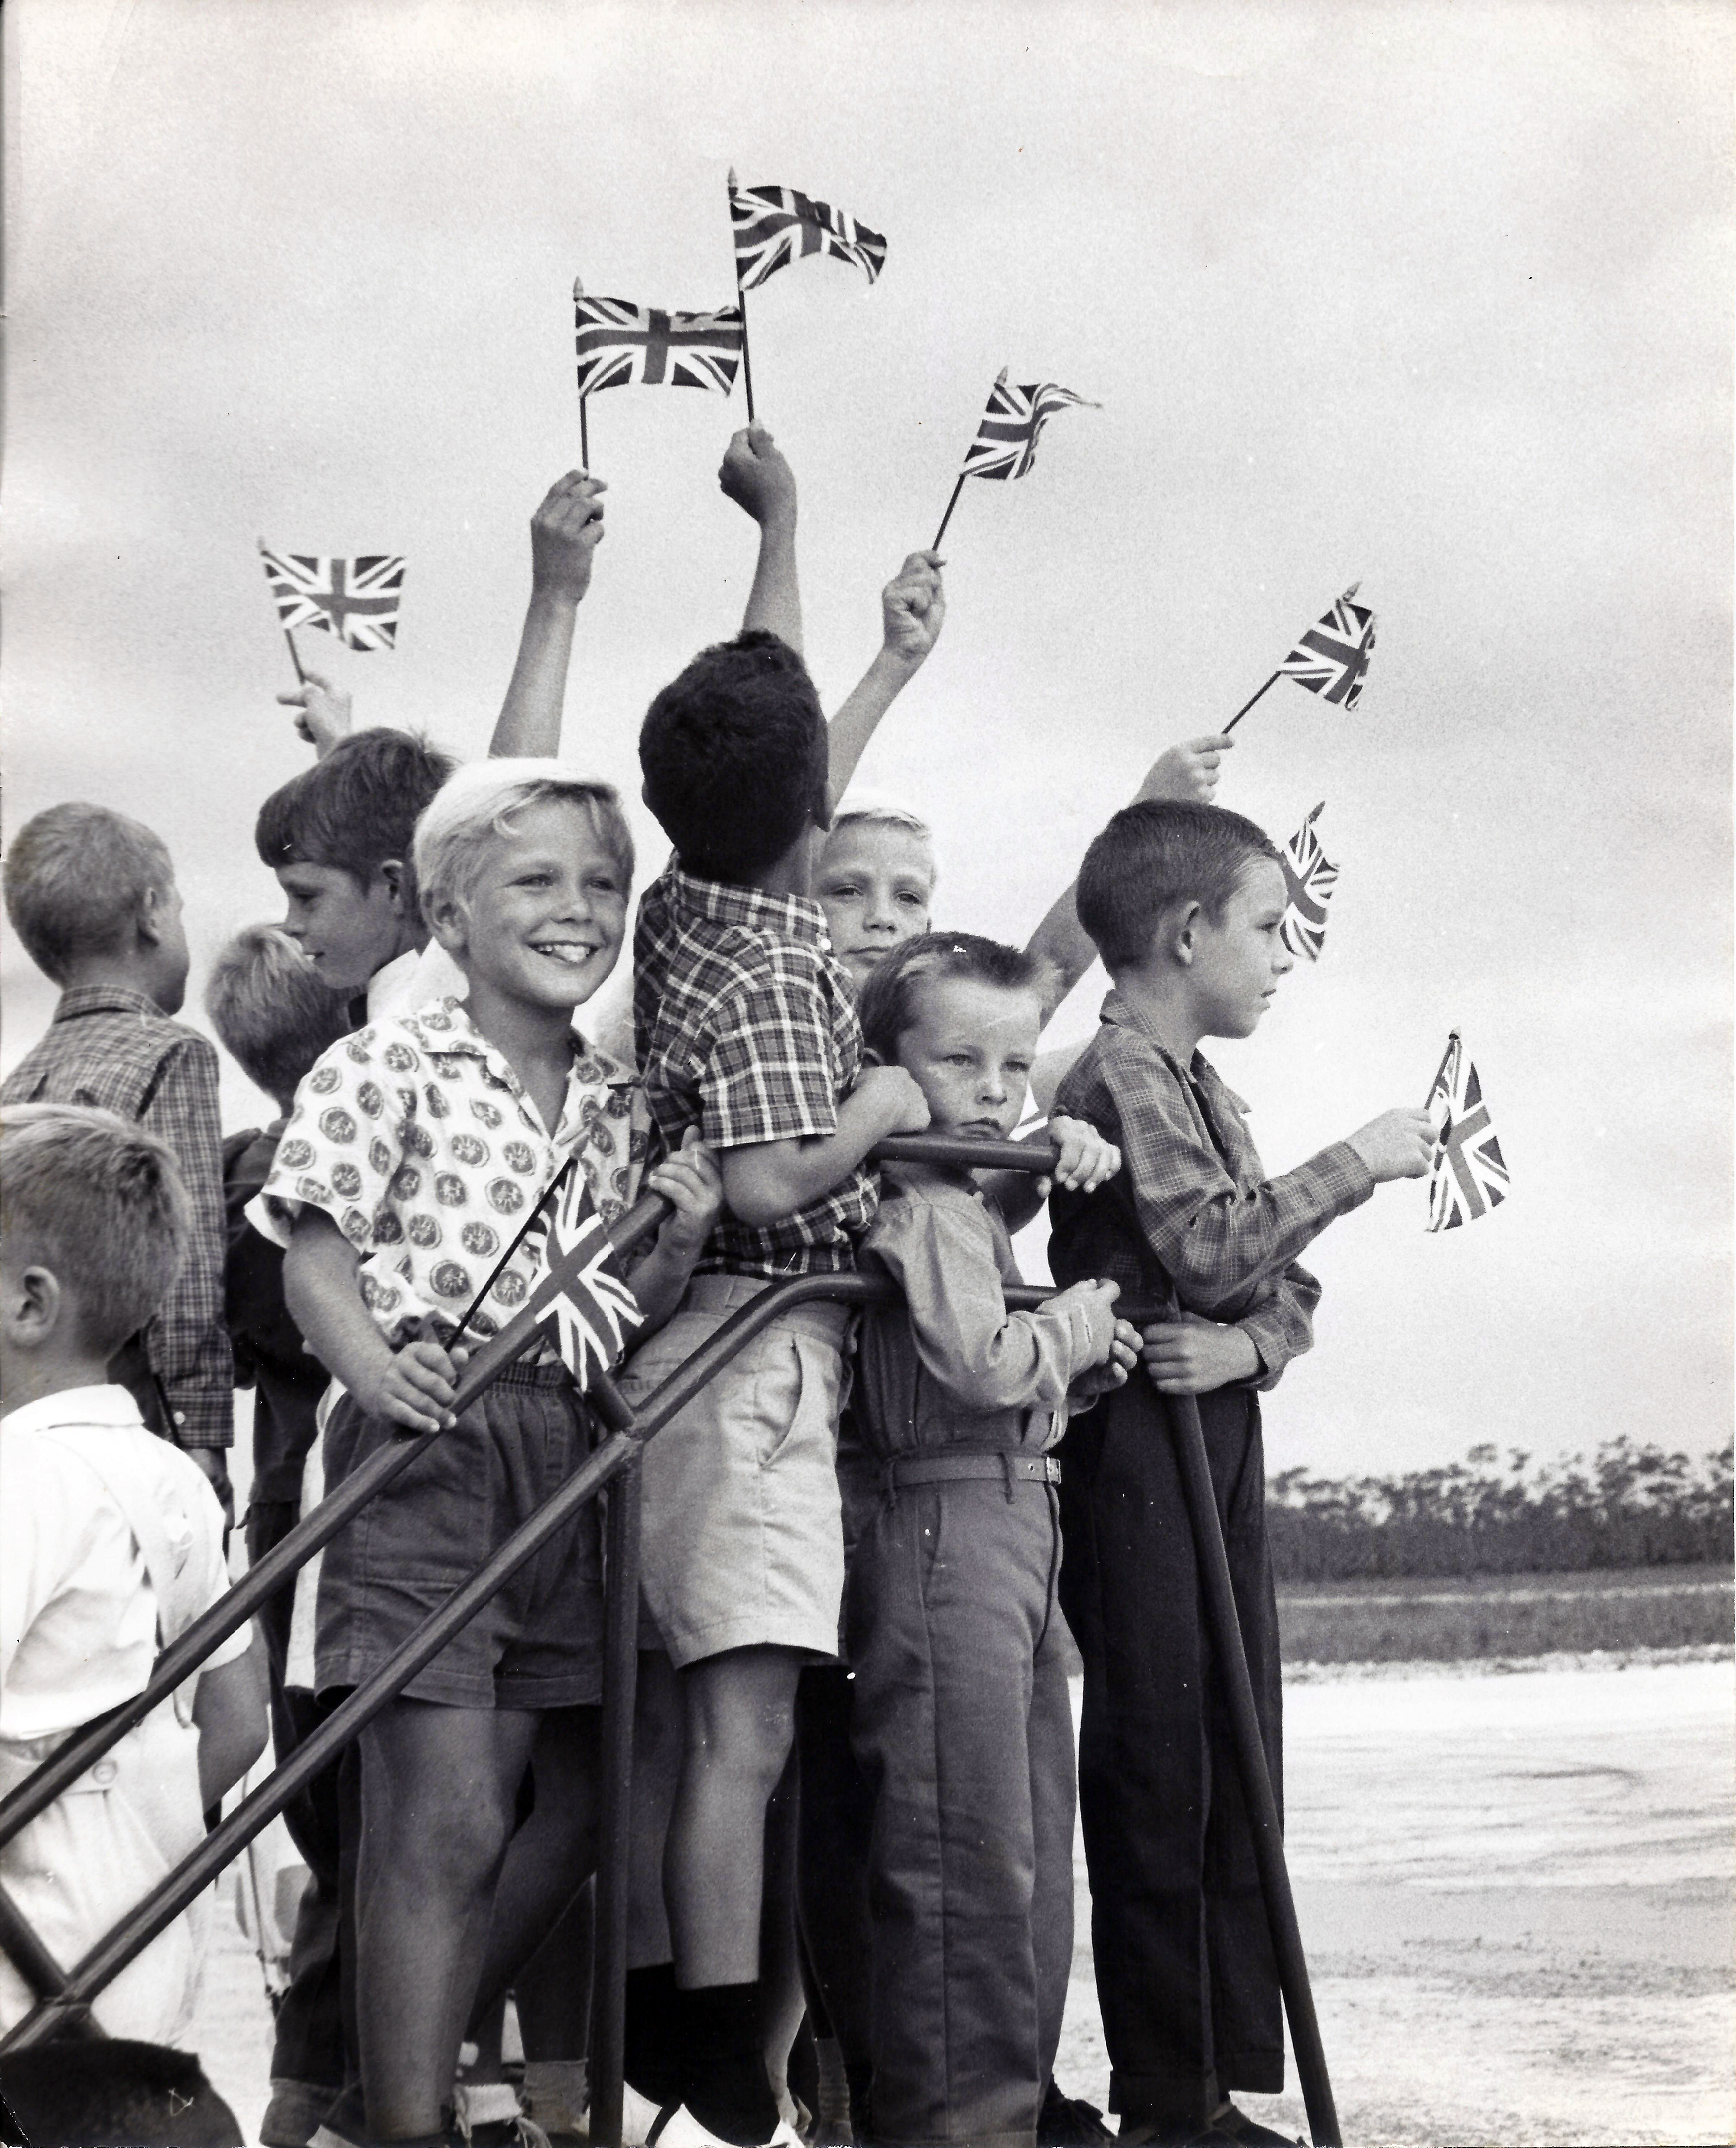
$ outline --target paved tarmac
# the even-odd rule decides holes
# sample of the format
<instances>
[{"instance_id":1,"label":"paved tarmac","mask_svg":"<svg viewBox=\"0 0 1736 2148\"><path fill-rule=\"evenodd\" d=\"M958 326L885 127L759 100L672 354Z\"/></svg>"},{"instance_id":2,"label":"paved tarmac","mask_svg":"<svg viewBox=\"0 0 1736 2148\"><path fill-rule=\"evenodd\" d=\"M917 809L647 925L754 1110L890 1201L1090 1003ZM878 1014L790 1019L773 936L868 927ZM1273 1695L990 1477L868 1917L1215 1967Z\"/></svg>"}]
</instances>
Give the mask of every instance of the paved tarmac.
<instances>
[{"instance_id":1,"label":"paved tarmac","mask_svg":"<svg viewBox=\"0 0 1736 2148\"><path fill-rule=\"evenodd\" d=\"M1395 1665L1377 1678L1341 1674L1287 1686L1291 1867L1347 2143L1482 2148L1482 2144L1730 2142L1736 2130L1736 1972L1733 1972L1733 1760L1736 1760L1736 1678L1728 1661L1444 1670ZM252 2139L265 2101L269 2023L258 1969L233 1922L223 1916L201 2013L198 2048ZM1102 2102L1108 2080L1090 1965L1088 1906L1079 1859L1079 1945L1060 2077L1070 2091ZM1301 2099L1246 2099L1263 2121L1304 2131Z\"/></svg>"}]
</instances>

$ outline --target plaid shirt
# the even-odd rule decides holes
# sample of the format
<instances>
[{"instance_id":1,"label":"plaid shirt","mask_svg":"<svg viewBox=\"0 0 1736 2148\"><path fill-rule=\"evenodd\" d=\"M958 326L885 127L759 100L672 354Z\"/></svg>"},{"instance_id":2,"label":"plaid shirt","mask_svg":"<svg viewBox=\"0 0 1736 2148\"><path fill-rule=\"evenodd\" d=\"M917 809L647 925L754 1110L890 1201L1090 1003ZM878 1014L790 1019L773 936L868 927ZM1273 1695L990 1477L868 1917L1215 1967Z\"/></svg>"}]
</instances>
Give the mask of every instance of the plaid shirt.
<instances>
[{"instance_id":1,"label":"plaid shirt","mask_svg":"<svg viewBox=\"0 0 1736 2148\"><path fill-rule=\"evenodd\" d=\"M193 1236L185 1266L143 1336L149 1366L167 1393L180 1446L226 1448L233 1443L233 1369L224 1314L225 1222L217 1053L207 1039L166 1017L147 996L123 987L85 986L63 993L48 1032L0 1087L0 1104L69 1103L108 1108L163 1139L175 1153L193 1204Z\"/></svg>"},{"instance_id":2,"label":"plaid shirt","mask_svg":"<svg viewBox=\"0 0 1736 2148\"><path fill-rule=\"evenodd\" d=\"M668 1150L675 1151L690 1126L717 1149L830 1135L837 1129L837 1106L854 1086L861 1065L862 1040L849 977L832 956L823 910L814 901L695 877L672 862L642 896L635 926L635 1038L650 1113ZM749 1227L725 1213L707 1243L698 1269L772 1277L847 1270L854 1264L850 1240L872 1221L879 1197L873 1172L859 1166L822 1198L766 1227Z\"/></svg>"},{"instance_id":3,"label":"plaid shirt","mask_svg":"<svg viewBox=\"0 0 1736 2148\"><path fill-rule=\"evenodd\" d=\"M1162 1297L1195 1312L1240 1325L1255 1343L1264 1370L1256 1386L1272 1387L1287 1363L1312 1346L1312 1315L1320 1287L1294 1258L1328 1223L1368 1198L1375 1182L1350 1145L1337 1142L1282 1178L1267 1179L1244 1118L1245 1107L1197 1051L1187 1067L1156 1039L1127 997L1111 991L1103 1005L1100 1030L1058 1087L1054 1110L1088 1122L1122 1150L1122 1171L1091 1197L1056 1189L1051 1198L1051 1268L1061 1283L1093 1276L1117 1280L1125 1299Z\"/></svg>"}]
</instances>

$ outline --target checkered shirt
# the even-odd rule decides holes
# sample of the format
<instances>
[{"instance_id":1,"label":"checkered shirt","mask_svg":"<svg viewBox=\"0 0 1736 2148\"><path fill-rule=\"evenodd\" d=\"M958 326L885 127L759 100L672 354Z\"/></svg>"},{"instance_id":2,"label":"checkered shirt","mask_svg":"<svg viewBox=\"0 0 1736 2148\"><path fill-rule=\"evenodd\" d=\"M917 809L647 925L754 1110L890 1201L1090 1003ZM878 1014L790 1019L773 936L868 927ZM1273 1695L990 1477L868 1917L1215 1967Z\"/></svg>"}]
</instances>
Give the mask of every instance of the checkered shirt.
<instances>
[{"instance_id":1,"label":"checkered shirt","mask_svg":"<svg viewBox=\"0 0 1736 2148\"><path fill-rule=\"evenodd\" d=\"M559 1121L551 1137L506 1058L475 1026L462 1001L449 997L409 1015L379 1021L329 1048L301 1084L263 1190L246 1210L251 1222L278 1243L288 1245L295 1217L309 1205L328 1214L360 1256L359 1293L382 1332L394 1346L414 1337L424 1316L448 1339L500 1256L569 1154L576 1152L600 1215L612 1222L634 1197L645 1151L646 1132L632 1074L577 1036ZM494 1334L523 1306L544 1268L544 1238L534 1232L498 1277L466 1331L474 1337Z\"/></svg>"},{"instance_id":2,"label":"checkered shirt","mask_svg":"<svg viewBox=\"0 0 1736 2148\"><path fill-rule=\"evenodd\" d=\"M1254 1385L1272 1386L1287 1363L1312 1346L1312 1315L1320 1286L1294 1257L1331 1222L1368 1199L1375 1182L1350 1145L1337 1142L1282 1177L1267 1179L1244 1117L1247 1108L1197 1051L1187 1066L1156 1038L1129 999L1112 991L1104 1002L1099 1031L1057 1088L1055 1112L1086 1120L1122 1150L1122 1171L1091 1197L1056 1189L1051 1198L1051 1270L1064 1284L1090 1275L1117 1280L1125 1299L1159 1297L1207 1317L1241 1325L1257 1346L1263 1372Z\"/></svg>"},{"instance_id":3,"label":"checkered shirt","mask_svg":"<svg viewBox=\"0 0 1736 2148\"><path fill-rule=\"evenodd\" d=\"M823 911L816 902L696 877L672 862L642 896L635 926L635 1036L650 1113L667 1148L674 1152L690 1126L717 1149L830 1135L837 1130L837 1106L854 1086L861 1066L862 1041L850 978L832 956ZM847 1270L854 1265L851 1242L872 1220L879 1199L874 1173L860 1166L822 1198L766 1227L750 1227L725 1214L705 1247L699 1270L775 1277Z\"/></svg>"},{"instance_id":4,"label":"checkered shirt","mask_svg":"<svg viewBox=\"0 0 1736 2148\"><path fill-rule=\"evenodd\" d=\"M233 1441L233 1367L224 1313L225 1226L217 1052L208 1039L166 1017L148 996L121 986L84 986L63 994L48 1032L0 1087L0 1105L38 1102L80 1104L109 1109L163 1140L176 1155L192 1202L193 1231L185 1265L143 1335L148 1362L168 1398L178 1445L227 1449Z\"/></svg>"}]
</instances>

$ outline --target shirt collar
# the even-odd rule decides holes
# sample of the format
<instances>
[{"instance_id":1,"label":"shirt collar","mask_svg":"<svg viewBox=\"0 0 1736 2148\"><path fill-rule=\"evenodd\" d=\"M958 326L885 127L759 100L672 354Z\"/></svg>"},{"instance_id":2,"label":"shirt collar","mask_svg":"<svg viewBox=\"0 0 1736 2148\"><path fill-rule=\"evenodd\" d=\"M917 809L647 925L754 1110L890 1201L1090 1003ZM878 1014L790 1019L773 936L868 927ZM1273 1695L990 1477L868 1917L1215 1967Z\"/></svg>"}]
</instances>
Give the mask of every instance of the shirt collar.
<instances>
[{"instance_id":1,"label":"shirt collar","mask_svg":"<svg viewBox=\"0 0 1736 2148\"><path fill-rule=\"evenodd\" d=\"M92 1426L103 1428L142 1427L138 1408L129 1389L115 1384L102 1384L63 1389L13 1410L0 1420L0 1428L7 1432L44 1430L63 1426Z\"/></svg>"},{"instance_id":2,"label":"shirt collar","mask_svg":"<svg viewBox=\"0 0 1736 2148\"><path fill-rule=\"evenodd\" d=\"M167 1020L161 1007L146 994L119 985L93 985L69 989L62 994L51 1021L55 1023L103 1012L128 1012Z\"/></svg>"},{"instance_id":3,"label":"shirt collar","mask_svg":"<svg viewBox=\"0 0 1736 2148\"><path fill-rule=\"evenodd\" d=\"M1100 1010L1100 1022L1134 1029L1156 1046L1167 1064L1181 1077L1213 1086L1245 1113L1251 1108L1222 1081L1214 1066L1197 1048L1187 1065L1159 1036L1141 1009L1118 989L1111 989Z\"/></svg>"},{"instance_id":4,"label":"shirt collar","mask_svg":"<svg viewBox=\"0 0 1736 2148\"><path fill-rule=\"evenodd\" d=\"M448 995L436 1008L426 1007L399 1019L431 1053L464 1053L480 1057L496 1077L519 1093L522 1087L502 1052L477 1027L466 1003L455 995ZM570 1031L576 1054L569 1071L569 1087L586 1062L600 1070L606 1085L612 1087L631 1087L637 1077L612 1056L591 1043L574 1022Z\"/></svg>"},{"instance_id":5,"label":"shirt collar","mask_svg":"<svg viewBox=\"0 0 1736 2148\"><path fill-rule=\"evenodd\" d=\"M763 932L769 931L831 951L825 911L817 901L798 896L775 896L759 889L714 881L689 873L672 861L668 871L671 899L677 911L718 924Z\"/></svg>"}]
</instances>

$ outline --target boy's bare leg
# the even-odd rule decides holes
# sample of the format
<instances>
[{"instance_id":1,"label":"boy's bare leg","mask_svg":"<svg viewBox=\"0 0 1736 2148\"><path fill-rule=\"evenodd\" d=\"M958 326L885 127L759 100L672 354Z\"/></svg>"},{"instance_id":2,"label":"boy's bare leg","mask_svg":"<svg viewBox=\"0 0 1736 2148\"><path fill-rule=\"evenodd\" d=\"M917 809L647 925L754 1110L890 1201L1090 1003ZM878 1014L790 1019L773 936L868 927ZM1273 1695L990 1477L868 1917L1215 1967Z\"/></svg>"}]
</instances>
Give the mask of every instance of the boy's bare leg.
<instances>
[{"instance_id":1,"label":"boy's bare leg","mask_svg":"<svg viewBox=\"0 0 1736 2148\"><path fill-rule=\"evenodd\" d=\"M765 2049L767 2075L781 2105L788 2094L788 2062L806 2006L796 1935L800 1789L798 1755L793 1740L781 1779L767 1806L760 1956L765 2034Z\"/></svg>"},{"instance_id":2,"label":"boy's bare leg","mask_svg":"<svg viewBox=\"0 0 1736 2148\"><path fill-rule=\"evenodd\" d=\"M680 1674L686 1730L685 1749L665 1854L665 1878L680 1988L685 1990L753 1983L759 1976L765 1812L790 1755L794 1734L794 1702L800 1659L792 1649L761 1645L736 1649L690 1666Z\"/></svg>"},{"instance_id":3,"label":"boy's bare leg","mask_svg":"<svg viewBox=\"0 0 1736 2148\"><path fill-rule=\"evenodd\" d=\"M680 1777L685 1734L682 1698L677 1676L669 1655L660 1649L640 1652L635 1710L629 1899L629 1969L636 1970L668 1963L673 1957L664 1880L667 1837Z\"/></svg>"},{"instance_id":4,"label":"boy's bare leg","mask_svg":"<svg viewBox=\"0 0 1736 2148\"><path fill-rule=\"evenodd\" d=\"M534 1809L509 1840L495 1890L487 1949L476 1985L477 2005L484 2007L504 1992L520 1968L539 1950L595 1868L600 1712L595 1706L551 1710L531 1719L539 1724L530 1756L535 1793Z\"/></svg>"},{"instance_id":5,"label":"boy's bare leg","mask_svg":"<svg viewBox=\"0 0 1736 2148\"><path fill-rule=\"evenodd\" d=\"M512 1830L518 1785L530 1755L539 1719L528 1713L463 1709L399 1699L361 1734L363 1828L358 1878L358 2000L363 2078L370 2128L381 2140L410 2139L438 2132L476 1987L476 1970L488 1934L495 1885Z\"/></svg>"}]
</instances>

